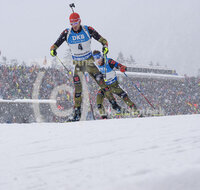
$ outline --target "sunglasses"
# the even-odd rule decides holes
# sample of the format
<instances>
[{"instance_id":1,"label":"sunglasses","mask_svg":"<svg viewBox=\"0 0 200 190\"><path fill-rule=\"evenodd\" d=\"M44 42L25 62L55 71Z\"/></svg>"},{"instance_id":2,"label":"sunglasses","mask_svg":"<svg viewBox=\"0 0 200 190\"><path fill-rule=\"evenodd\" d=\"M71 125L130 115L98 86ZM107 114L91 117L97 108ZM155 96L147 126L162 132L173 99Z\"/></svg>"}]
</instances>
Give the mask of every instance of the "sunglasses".
<instances>
[{"instance_id":1,"label":"sunglasses","mask_svg":"<svg viewBox=\"0 0 200 190\"><path fill-rule=\"evenodd\" d=\"M77 22L69 23L73 26L75 26L79 24L79 21Z\"/></svg>"},{"instance_id":2,"label":"sunglasses","mask_svg":"<svg viewBox=\"0 0 200 190\"><path fill-rule=\"evenodd\" d=\"M100 54L93 54L93 56L95 60L98 59L102 58L102 55Z\"/></svg>"}]
</instances>

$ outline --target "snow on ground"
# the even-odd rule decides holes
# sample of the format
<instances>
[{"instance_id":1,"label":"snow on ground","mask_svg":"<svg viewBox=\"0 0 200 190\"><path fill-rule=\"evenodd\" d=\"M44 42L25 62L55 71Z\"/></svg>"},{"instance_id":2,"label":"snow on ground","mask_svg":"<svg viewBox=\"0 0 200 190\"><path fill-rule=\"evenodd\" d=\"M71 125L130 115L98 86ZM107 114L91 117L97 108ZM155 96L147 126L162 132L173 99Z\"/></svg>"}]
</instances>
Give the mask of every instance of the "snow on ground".
<instances>
[{"instance_id":1,"label":"snow on ground","mask_svg":"<svg viewBox=\"0 0 200 190\"><path fill-rule=\"evenodd\" d=\"M0 124L0 189L3 190L200 190L200 115L188 115L186 116L154 117L150 118L124 119L108 120L90 121L60 124L51 123L17 124Z\"/></svg>"}]
</instances>

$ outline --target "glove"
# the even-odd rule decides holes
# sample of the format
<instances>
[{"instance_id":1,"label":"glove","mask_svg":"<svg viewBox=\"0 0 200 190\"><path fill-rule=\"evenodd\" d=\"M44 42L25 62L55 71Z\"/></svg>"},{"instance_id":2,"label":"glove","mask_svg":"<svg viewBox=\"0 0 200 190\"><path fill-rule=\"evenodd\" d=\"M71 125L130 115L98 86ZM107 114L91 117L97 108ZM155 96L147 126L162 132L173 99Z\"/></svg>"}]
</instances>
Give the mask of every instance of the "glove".
<instances>
[{"instance_id":1,"label":"glove","mask_svg":"<svg viewBox=\"0 0 200 190\"><path fill-rule=\"evenodd\" d=\"M127 71L127 67L123 65L120 67L120 71L123 72Z\"/></svg>"},{"instance_id":2,"label":"glove","mask_svg":"<svg viewBox=\"0 0 200 190\"><path fill-rule=\"evenodd\" d=\"M57 54L56 50L51 50L50 53L52 57L53 55L53 57L57 55Z\"/></svg>"},{"instance_id":3,"label":"glove","mask_svg":"<svg viewBox=\"0 0 200 190\"><path fill-rule=\"evenodd\" d=\"M52 47L51 45L50 54L50 55L54 57L55 56L57 55L56 49L57 49L55 45L53 45Z\"/></svg>"},{"instance_id":4,"label":"glove","mask_svg":"<svg viewBox=\"0 0 200 190\"><path fill-rule=\"evenodd\" d=\"M109 51L107 46L103 46L102 51L104 55L107 55Z\"/></svg>"}]
</instances>

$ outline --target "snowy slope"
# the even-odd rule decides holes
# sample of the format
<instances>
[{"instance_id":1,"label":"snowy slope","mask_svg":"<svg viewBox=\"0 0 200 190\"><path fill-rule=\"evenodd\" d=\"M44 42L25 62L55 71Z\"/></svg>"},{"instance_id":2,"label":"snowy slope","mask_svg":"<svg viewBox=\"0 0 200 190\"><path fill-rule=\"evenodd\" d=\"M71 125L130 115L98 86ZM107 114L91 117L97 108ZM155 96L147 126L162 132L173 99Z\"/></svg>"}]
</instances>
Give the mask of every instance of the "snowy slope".
<instances>
[{"instance_id":1,"label":"snowy slope","mask_svg":"<svg viewBox=\"0 0 200 190\"><path fill-rule=\"evenodd\" d=\"M3 190L92 190L200 190L200 115L159 117L149 118L127 119L93 121L59 124L13 124L9 125L5 124L0 124L0 189Z\"/></svg>"}]
</instances>

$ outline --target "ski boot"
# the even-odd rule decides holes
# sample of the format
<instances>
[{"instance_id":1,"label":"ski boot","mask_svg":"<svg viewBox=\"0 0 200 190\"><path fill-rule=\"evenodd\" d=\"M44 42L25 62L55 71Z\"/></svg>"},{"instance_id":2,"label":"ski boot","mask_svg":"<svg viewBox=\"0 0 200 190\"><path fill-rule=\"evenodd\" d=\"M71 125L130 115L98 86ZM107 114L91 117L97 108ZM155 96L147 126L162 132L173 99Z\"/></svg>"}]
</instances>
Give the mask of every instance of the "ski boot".
<instances>
[{"instance_id":1,"label":"ski boot","mask_svg":"<svg viewBox=\"0 0 200 190\"><path fill-rule=\"evenodd\" d=\"M102 114L101 119L104 119L102 120L108 119L107 116L108 115L103 115Z\"/></svg>"},{"instance_id":2,"label":"ski boot","mask_svg":"<svg viewBox=\"0 0 200 190\"><path fill-rule=\"evenodd\" d=\"M116 103L118 102L111 100L113 101L110 101L111 104L113 109L116 110L117 114L121 114L121 107Z\"/></svg>"},{"instance_id":3,"label":"ski boot","mask_svg":"<svg viewBox=\"0 0 200 190\"><path fill-rule=\"evenodd\" d=\"M136 117L143 117L143 116L137 108L135 104L131 105L133 106L130 106L131 111L133 116Z\"/></svg>"},{"instance_id":4,"label":"ski boot","mask_svg":"<svg viewBox=\"0 0 200 190\"><path fill-rule=\"evenodd\" d=\"M69 122L73 122L80 121L81 117L81 107L78 107L74 109L74 114L73 118L68 120Z\"/></svg>"}]
</instances>

